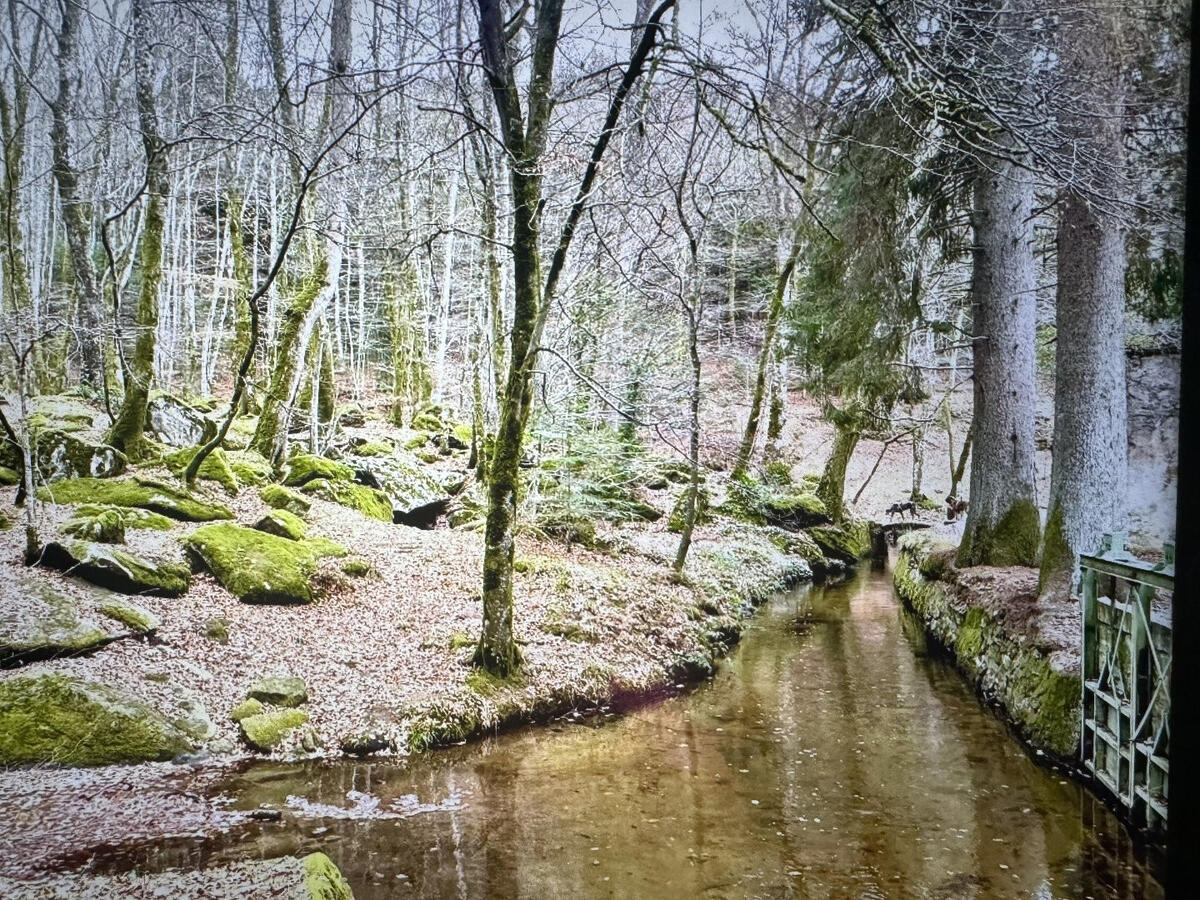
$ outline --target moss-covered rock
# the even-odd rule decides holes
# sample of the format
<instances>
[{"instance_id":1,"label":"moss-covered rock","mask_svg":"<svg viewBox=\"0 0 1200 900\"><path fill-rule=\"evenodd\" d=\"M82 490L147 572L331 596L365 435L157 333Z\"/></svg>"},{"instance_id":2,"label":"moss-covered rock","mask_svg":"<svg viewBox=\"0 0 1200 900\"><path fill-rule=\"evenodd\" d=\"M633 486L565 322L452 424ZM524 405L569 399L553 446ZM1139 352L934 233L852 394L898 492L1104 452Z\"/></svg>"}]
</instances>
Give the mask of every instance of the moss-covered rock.
<instances>
[{"instance_id":1,"label":"moss-covered rock","mask_svg":"<svg viewBox=\"0 0 1200 900\"><path fill-rule=\"evenodd\" d=\"M245 485L258 486L269 483L274 478L274 471L269 462L259 453L249 450L235 450L226 453L229 465L239 484Z\"/></svg>"},{"instance_id":2,"label":"moss-covered rock","mask_svg":"<svg viewBox=\"0 0 1200 900\"><path fill-rule=\"evenodd\" d=\"M254 526L256 530L288 539L294 541L302 540L306 534L306 525L300 517L285 509L275 509L259 520Z\"/></svg>"},{"instance_id":3,"label":"moss-covered rock","mask_svg":"<svg viewBox=\"0 0 1200 900\"><path fill-rule=\"evenodd\" d=\"M99 478L110 478L124 473L127 463L126 457L113 447L89 440L82 436L60 428L39 430L34 434L33 449L38 471L44 480L54 480L86 477Z\"/></svg>"},{"instance_id":4,"label":"moss-covered rock","mask_svg":"<svg viewBox=\"0 0 1200 900\"><path fill-rule=\"evenodd\" d=\"M300 487L319 479L338 481L353 481L355 474L354 470L345 464L323 457L302 453L291 456L282 466L282 476L283 484L290 487Z\"/></svg>"},{"instance_id":5,"label":"moss-covered rock","mask_svg":"<svg viewBox=\"0 0 1200 900\"><path fill-rule=\"evenodd\" d=\"M420 527L431 525L445 509L450 499L450 491L427 473L413 457L407 453L397 452L385 458L350 458L357 471L356 480L362 484L382 491L389 501L392 513L390 520Z\"/></svg>"},{"instance_id":6,"label":"moss-covered rock","mask_svg":"<svg viewBox=\"0 0 1200 900\"><path fill-rule=\"evenodd\" d=\"M286 708L284 709L270 709L242 719L239 723L243 738L253 748L262 752L268 752L281 743L287 734L307 722L309 718L304 710Z\"/></svg>"},{"instance_id":7,"label":"moss-covered rock","mask_svg":"<svg viewBox=\"0 0 1200 900\"><path fill-rule=\"evenodd\" d=\"M284 509L298 516L305 516L311 508L311 502L299 492L281 485L270 484L260 488L259 495L270 507L277 509Z\"/></svg>"},{"instance_id":8,"label":"moss-covered rock","mask_svg":"<svg viewBox=\"0 0 1200 900\"><path fill-rule=\"evenodd\" d=\"M300 706L308 701L307 688L304 679L294 676L264 676L256 681L247 692L247 696L263 703L277 706L290 707Z\"/></svg>"},{"instance_id":9,"label":"moss-covered rock","mask_svg":"<svg viewBox=\"0 0 1200 900\"><path fill-rule=\"evenodd\" d=\"M230 712L230 719L235 722L239 723L243 720L251 716L258 715L264 712L265 708L262 702L257 699L251 698L247 698L235 705Z\"/></svg>"},{"instance_id":10,"label":"moss-covered rock","mask_svg":"<svg viewBox=\"0 0 1200 900\"><path fill-rule=\"evenodd\" d=\"M863 529L840 528L835 526L808 527L807 531L827 558L837 560L849 565L854 565L862 558L868 555L870 549L869 532L865 537L857 533Z\"/></svg>"},{"instance_id":11,"label":"moss-covered rock","mask_svg":"<svg viewBox=\"0 0 1200 900\"><path fill-rule=\"evenodd\" d=\"M93 615L91 605L62 590L37 570L18 568L6 571L5 600L0 605L0 665L4 665L95 651L121 636L116 629L107 626ZM102 600L112 596L97 592L95 599Z\"/></svg>"},{"instance_id":12,"label":"moss-covered rock","mask_svg":"<svg viewBox=\"0 0 1200 900\"><path fill-rule=\"evenodd\" d=\"M221 523L200 528L185 540L185 545L213 574L221 584L243 602L291 604L313 602L319 595L312 582L319 556L332 555L327 548L313 541L293 541L235 524ZM332 545L344 553L344 548Z\"/></svg>"},{"instance_id":13,"label":"moss-covered rock","mask_svg":"<svg viewBox=\"0 0 1200 900\"><path fill-rule=\"evenodd\" d=\"M362 578L367 577L375 573L375 568L368 560L361 558L351 558L342 563L341 570L345 575L355 578Z\"/></svg>"},{"instance_id":14,"label":"moss-covered rock","mask_svg":"<svg viewBox=\"0 0 1200 900\"><path fill-rule=\"evenodd\" d=\"M16 470L7 466L0 465L0 486L14 486L18 484L20 480L20 475Z\"/></svg>"},{"instance_id":15,"label":"moss-covered rock","mask_svg":"<svg viewBox=\"0 0 1200 900\"><path fill-rule=\"evenodd\" d=\"M39 499L65 504L101 504L125 507L135 507L157 512L170 518L185 521L211 521L233 518L232 513L224 506L205 502L178 488L153 479L136 477L119 479L76 478L46 485L37 490Z\"/></svg>"},{"instance_id":16,"label":"moss-covered rock","mask_svg":"<svg viewBox=\"0 0 1200 900\"><path fill-rule=\"evenodd\" d=\"M183 594L190 584L191 568L182 561L152 558L113 545L72 539L47 543L43 551L42 559L46 564L63 570L99 586L130 594L146 594L171 597Z\"/></svg>"},{"instance_id":17,"label":"moss-covered rock","mask_svg":"<svg viewBox=\"0 0 1200 900\"><path fill-rule=\"evenodd\" d=\"M686 487L677 498L668 520L668 530L675 533L682 533L686 520L686 506L688 494ZM701 486L697 491L695 524L699 525L706 524L712 521L711 502L708 490Z\"/></svg>"},{"instance_id":18,"label":"moss-covered rock","mask_svg":"<svg viewBox=\"0 0 1200 900\"><path fill-rule=\"evenodd\" d=\"M118 622L136 634L142 635L151 634L161 626L161 620L147 609L124 600L114 598L104 602L100 605L99 610L102 614Z\"/></svg>"},{"instance_id":19,"label":"moss-covered rock","mask_svg":"<svg viewBox=\"0 0 1200 900\"><path fill-rule=\"evenodd\" d=\"M203 411L169 394L163 393L151 398L147 405L147 428L159 442L174 447L194 447L205 443L215 437L218 427L215 421Z\"/></svg>"},{"instance_id":20,"label":"moss-covered rock","mask_svg":"<svg viewBox=\"0 0 1200 900\"><path fill-rule=\"evenodd\" d=\"M221 486L227 494L236 495L240 485L223 449L217 448L206 456L200 466L197 474L199 478L215 482ZM162 462L174 475L182 476L188 466L199 451L199 447L190 447L173 452L163 457Z\"/></svg>"},{"instance_id":21,"label":"moss-covered rock","mask_svg":"<svg viewBox=\"0 0 1200 900\"><path fill-rule=\"evenodd\" d=\"M92 515L76 515L61 526L61 530L65 534L82 540L113 544L125 543L126 536L124 518L115 508L106 508Z\"/></svg>"},{"instance_id":22,"label":"moss-covered rock","mask_svg":"<svg viewBox=\"0 0 1200 900\"><path fill-rule=\"evenodd\" d=\"M354 900L353 892L338 868L324 853L316 852L302 858L301 862L305 876L305 889L310 900Z\"/></svg>"},{"instance_id":23,"label":"moss-covered rock","mask_svg":"<svg viewBox=\"0 0 1200 900\"><path fill-rule=\"evenodd\" d=\"M56 675L0 680L0 766L47 764L85 766L167 760L196 748L190 735L141 700L107 685Z\"/></svg>"},{"instance_id":24,"label":"moss-covered rock","mask_svg":"<svg viewBox=\"0 0 1200 900\"><path fill-rule=\"evenodd\" d=\"M594 550L600 546L595 522L591 519L557 510L552 510L546 513L539 514L538 526L546 536L568 543L574 543Z\"/></svg>"},{"instance_id":25,"label":"moss-covered rock","mask_svg":"<svg viewBox=\"0 0 1200 900\"><path fill-rule=\"evenodd\" d=\"M720 514L753 524L793 529L830 523L825 504L812 493L794 490L788 486L761 482L747 475L742 475L731 480L728 485L725 502L717 510Z\"/></svg>"},{"instance_id":26,"label":"moss-covered rock","mask_svg":"<svg viewBox=\"0 0 1200 900\"><path fill-rule=\"evenodd\" d=\"M357 511L372 518L387 522L393 522L393 508L388 496L381 491L374 488L348 481L332 480L321 478L306 483L301 489L304 493L319 497Z\"/></svg>"},{"instance_id":27,"label":"moss-covered rock","mask_svg":"<svg viewBox=\"0 0 1200 900\"><path fill-rule=\"evenodd\" d=\"M380 441L368 441L353 448L353 453L358 456L365 457L385 457L390 455L394 452L395 448L391 443Z\"/></svg>"},{"instance_id":28,"label":"moss-covered rock","mask_svg":"<svg viewBox=\"0 0 1200 900\"><path fill-rule=\"evenodd\" d=\"M102 504L81 504L76 507L71 521L82 520L110 513L116 515L119 519L123 530L170 530L173 526L172 520L158 513L135 507L125 507ZM86 538L85 534L75 534L74 536Z\"/></svg>"}]
</instances>

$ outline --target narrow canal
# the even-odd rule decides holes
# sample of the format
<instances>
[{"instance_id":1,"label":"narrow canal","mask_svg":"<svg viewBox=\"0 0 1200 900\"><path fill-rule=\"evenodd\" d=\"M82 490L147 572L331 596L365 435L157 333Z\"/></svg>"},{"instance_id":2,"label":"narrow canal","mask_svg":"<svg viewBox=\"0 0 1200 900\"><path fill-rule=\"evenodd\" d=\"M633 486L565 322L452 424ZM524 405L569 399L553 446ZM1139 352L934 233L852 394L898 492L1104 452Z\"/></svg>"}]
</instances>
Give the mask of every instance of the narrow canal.
<instances>
[{"instance_id":1,"label":"narrow canal","mask_svg":"<svg viewBox=\"0 0 1200 900\"><path fill-rule=\"evenodd\" d=\"M924 646L920 630L895 599L888 573L866 573L839 586L798 588L763 609L715 680L694 692L616 716L532 728L406 762L258 765L228 778L221 789L235 808L275 805L286 811L282 822L259 823L212 840L130 852L110 865L154 869L211 865L234 859L324 850L342 868L360 899L411 896L456 898L727 897L869 898L1161 897L1162 889L1117 819L1076 784L1033 763L1002 722L980 704L957 672Z\"/></svg>"}]
</instances>

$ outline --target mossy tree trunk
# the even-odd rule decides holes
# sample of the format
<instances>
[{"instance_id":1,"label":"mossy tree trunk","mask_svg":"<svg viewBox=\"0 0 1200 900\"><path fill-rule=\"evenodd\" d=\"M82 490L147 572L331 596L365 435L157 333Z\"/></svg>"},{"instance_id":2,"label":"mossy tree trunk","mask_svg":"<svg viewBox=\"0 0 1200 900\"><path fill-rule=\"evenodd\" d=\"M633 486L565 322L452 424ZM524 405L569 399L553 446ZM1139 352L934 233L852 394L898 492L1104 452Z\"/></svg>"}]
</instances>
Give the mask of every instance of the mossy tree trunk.
<instances>
[{"instance_id":1,"label":"mossy tree trunk","mask_svg":"<svg viewBox=\"0 0 1200 900\"><path fill-rule=\"evenodd\" d=\"M132 7L136 90L139 124L146 157L146 184L147 200L140 249L140 282L136 319L137 334L132 355L125 357L123 402L108 435L108 443L135 460L143 456L147 448L144 432L149 392L153 376L163 249L164 211L169 191L166 146L159 134L155 101L155 77L150 49L155 38L153 24L150 20L149 0L134 0Z\"/></svg>"},{"instance_id":2,"label":"mossy tree trunk","mask_svg":"<svg viewBox=\"0 0 1200 900\"><path fill-rule=\"evenodd\" d=\"M1036 501L1034 434L1036 285L1033 251L1033 186L1028 174L1010 161L989 158L976 175L973 216L974 238L972 289L974 380L974 445L971 465L969 510L958 558L958 565L1036 565L1041 528Z\"/></svg>"},{"instance_id":3,"label":"mossy tree trunk","mask_svg":"<svg viewBox=\"0 0 1200 900\"><path fill-rule=\"evenodd\" d=\"M228 225L228 231L234 279L236 285L234 301L236 307L235 336L233 347L233 358L238 364L252 344L251 310L249 300L254 291L252 261L246 247L243 221L244 211L244 202L238 191L228 191L225 202ZM249 410L252 399L248 390L242 390L238 412L244 414ZM251 374L247 384L254 384L257 379Z\"/></svg>"},{"instance_id":4,"label":"mossy tree trunk","mask_svg":"<svg viewBox=\"0 0 1200 900\"><path fill-rule=\"evenodd\" d=\"M98 390L103 387L104 372L101 336L103 317L102 303L91 252L91 206L81 196L78 173L71 160L70 125L74 115L73 80L76 76L77 41L81 4L67 3L62 5L62 14L58 35L58 93L51 105L52 120L51 135L53 167L74 278L77 308L77 326L71 331L79 361L80 384L87 389Z\"/></svg>"},{"instance_id":5,"label":"mossy tree trunk","mask_svg":"<svg viewBox=\"0 0 1200 900\"><path fill-rule=\"evenodd\" d=\"M691 377L689 401L689 480L684 511L684 519L673 567L676 576L682 573L692 540L697 516L699 496L699 444L700 426L699 415L702 371L699 353L699 318L697 314L697 305L700 301L698 290L691 303L687 306L689 354L691 366Z\"/></svg>"},{"instance_id":6,"label":"mossy tree trunk","mask_svg":"<svg viewBox=\"0 0 1200 900\"><path fill-rule=\"evenodd\" d=\"M1054 432L1049 504L1041 564L1040 591L1065 600L1073 590L1079 553L1096 553L1102 533L1119 528L1125 509L1127 454L1127 398L1123 316L1125 301L1125 236L1119 219L1068 187L1060 206L1057 239L1057 267ZM1063 120L1085 148L1090 142L1097 157L1118 172L1125 157L1122 127L1121 52L1115 15L1099 13L1100 22L1083 21L1064 31L1064 67L1084 92L1086 106L1100 114L1070 113ZM1114 179L1092 174L1101 185L1100 196L1121 196Z\"/></svg>"},{"instance_id":7,"label":"mossy tree trunk","mask_svg":"<svg viewBox=\"0 0 1200 900\"><path fill-rule=\"evenodd\" d=\"M802 230L798 222L794 229L791 244L779 270L768 308L763 343L758 359L749 415L732 474L736 478L745 474L748 468L757 436L765 393L769 366L774 354L779 321L785 304L792 275L796 265L802 244Z\"/></svg>"},{"instance_id":8,"label":"mossy tree trunk","mask_svg":"<svg viewBox=\"0 0 1200 900\"><path fill-rule=\"evenodd\" d=\"M924 499L923 486L923 476L925 453L925 428L918 425L912 430L912 479L910 495L909 499L914 502L918 502Z\"/></svg>"},{"instance_id":9,"label":"mossy tree trunk","mask_svg":"<svg viewBox=\"0 0 1200 900\"><path fill-rule=\"evenodd\" d=\"M774 458L778 452L778 443L782 436L784 422L786 367L781 363L777 365L771 381L766 453L767 458Z\"/></svg>"},{"instance_id":10,"label":"mossy tree trunk","mask_svg":"<svg viewBox=\"0 0 1200 900\"><path fill-rule=\"evenodd\" d=\"M841 525L844 520L844 503L846 470L861 435L858 424L848 416L839 414L834 418L835 432L833 447L824 468L816 490L817 496L825 505L828 514L835 525Z\"/></svg>"},{"instance_id":11,"label":"mossy tree trunk","mask_svg":"<svg viewBox=\"0 0 1200 900\"><path fill-rule=\"evenodd\" d=\"M514 299L507 373L499 406L499 424L489 464L482 593L483 622L474 662L496 675L507 676L521 663L514 633L513 580L514 536L518 482L524 435L532 403L532 377L541 333L578 223L585 210L605 152L615 130L628 92L641 74L657 38L661 18L675 0L662 2L642 33L609 108L604 126L591 149L589 163L561 230L544 283L541 262L542 163L553 109L552 87L563 0L545 0L535 5L531 47L527 50L516 43L522 30L509 22L505 6L497 0L478 0L481 57L497 112L508 165L512 211ZM515 77L518 60L528 60L529 78L527 91L522 92ZM528 15L526 6L517 15Z\"/></svg>"}]
</instances>

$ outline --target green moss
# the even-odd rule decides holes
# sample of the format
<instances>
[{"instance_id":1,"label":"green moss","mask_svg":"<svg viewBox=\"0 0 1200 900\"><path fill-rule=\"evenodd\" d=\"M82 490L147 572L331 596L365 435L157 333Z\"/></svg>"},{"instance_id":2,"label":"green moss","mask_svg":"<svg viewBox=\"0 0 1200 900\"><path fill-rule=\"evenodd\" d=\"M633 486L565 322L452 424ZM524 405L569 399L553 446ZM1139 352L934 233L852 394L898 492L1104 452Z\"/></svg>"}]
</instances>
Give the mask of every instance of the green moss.
<instances>
[{"instance_id":1,"label":"green moss","mask_svg":"<svg viewBox=\"0 0 1200 900\"><path fill-rule=\"evenodd\" d=\"M367 560L360 558L353 558L345 561L341 566L341 571L346 575L355 578L363 578L371 575L375 573L374 566Z\"/></svg>"},{"instance_id":2,"label":"green moss","mask_svg":"<svg viewBox=\"0 0 1200 900\"><path fill-rule=\"evenodd\" d=\"M237 495L239 488L238 481L223 450L218 447L206 456L200 466L197 474L200 479L217 482L229 495ZM199 451L197 446L176 451L163 457L162 462L173 474L181 477Z\"/></svg>"},{"instance_id":3,"label":"green moss","mask_svg":"<svg viewBox=\"0 0 1200 900\"><path fill-rule=\"evenodd\" d=\"M406 451L415 451L419 450L427 445L429 441L428 435L424 434L416 434L406 440L403 446Z\"/></svg>"},{"instance_id":4,"label":"green moss","mask_svg":"<svg viewBox=\"0 0 1200 900\"><path fill-rule=\"evenodd\" d=\"M133 696L102 684L56 675L0 680L0 767L43 763L83 766L166 760L195 748L190 738L163 716Z\"/></svg>"},{"instance_id":5,"label":"green moss","mask_svg":"<svg viewBox=\"0 0 1200 900\"><path fill-rule=\"evenodd\" d=\"M553 510L539 517L538 526L546 536L568 543L574 543L589 548L596 548L598 544L596 525L591 519L567 513L560 510Z\"/></svg>"},{"instance_id":6,"label":"green moss","mask_svg":"<svg viewBox=\"0 0 1200 900\"><path fill-rule=\"evenodd\" d=\"M226 453L229 465L239 484L258 486L266 484L273 479L274 473L270 463L260 454L254 451L244 450L238 450Z\"/></svg>"},{"instance_id":7,"label":"green moss","mask_svg":"<svg viewBox=\"0 0 1200 900\"><path fill-rule=\"evenodd\" d=\"M502 689L521 686L525 683L523 676L516 672L506 677L501 677L476 666L466 677L465 682L467 687L481 696L490 697ZM468 734L473 732L476 728L472 727Z\"/></svg>"},{"instance_id":8,"label":"green moss","mask_svg":"<svg viewBox=\"0 0 1200 900\"><path fill-rule=\"evenodd\" d=\"M79 478L55 482L39 488L37 494L39 499L62 504L84 503L143 508L180 521L210 521L233 518L229 508L196 499L193 495L165 483L146 478L104 479Z\"/></svg>"},{"instance_id":9,"label":"green moss","mask_svg":"<svg viewBox=\"0 0 1200 900\"><path fill-rule=\"evenodd\" d=\"M82 504L75 508L73 519L81 519L98 516L107 513L115 513L120 519L123 528L127 530L170 530L173 526L172 520L160 514L145 509L97 504Z\"/></svg>"},{"instance_id":10,"label":"green moss","mask_svg":"<svg viewBox=\"0 0 1200 900\"><path fill-rule=\"evenodd\" d=\"M310 603L317 597L310 582L316 571L317 554L304 542L292 541L238 525L221 523L200 528L185 540L185 546L205 564L223 586L244 603Z\"/></svg>"},{"instance_id":11,"label":"green moss","mask_svg":"<svg viewBox=\"0 0 1200 900\"><path fill-rule=\"evenodd\" d=\"M141 607L125 601L113 599L104 603L99 608L101 613L119 622L135 632L141 634L148 634L157 630L161 624L160 620L151 612Z\"/></svg>"},{"instance_id":12,"label":"green moss","mask_svg":"<svg viewBox=\"0 0 1200 900\"><path fill-rule=\"evenodd\" d=\"M282 468L284 486L299 487L318 479L324 479L336 481L353 481L355 473L352 468L336 461L309 454L296 454L289 458Z\"/></svg>"},{"instance_id":13,"label":"green moss","mask_svg":"<svg viewBox=\"0 0 1200 900\"><path fill-rule=\"evenodd\" d=\"M764 477L770 482L776 485L783 486L788 486L792 484L791 467L786 463L780 460L773 460L766 463L763 468Z\"/></svg>"},{"instance_id":14,"label":"green moss","mask_svg":"<svg viewBox=\"0 0 1200 900\"><path fill-rule=\"evenodd\" d=\"M1055 669L1047 658L1037 658L1028 661L1021 667L1019 678L1020 689L1029 697L1028 714L1023 724L1035 745L1048 749L1063 759L1075 759L1079 741L1081 687L1078 673L1062 672Z\"/></svg>"},{"instance_id":15,"label":"green moss","mask_svg":"<svg viewBox=\"0 0 1200 900\"><path fill-rule=\"evenodd\" d=\"M274 509L285 509L297 515L302 516L308 513L311 507L310 501L297 491L280 485L270 484L260 488L259 493L261 499Z\"/></svg>"},{"instance_id":16,"label":"green moss","mask_svg":"<svg viewBox=\"0 0 1200 900\"><path fill-rule=\"evenodd\" d=\"M288 539L294 541L302 540L306 533L306 525L300 517L285 509L275 509L258 521L254 526L256 530Z\"/></svg>"},{"instance_id":17,"label":"green moss","mask_svg":"<svg viewBox=\"0 0 1200 900\"><path fill-rule=\"evenodd\" d=\"M376 489L349 481L336 481L321 478L307 483L301 488L304 493L319 497L357 511L371 518L391 523L393 519L393 509L391 501L387 495Z\"/></svg>"},{"instance_id":18,"label":"green moss","mask_svg":"<svg viewBox=\"0 0 1200 900\"><path fill-rule=\"evenodd\" d=\"M392 455L396 449L392 444L385 442L367 442L352 449L355 455L366 457L384 457Z\"/></svg>"},{"instance_id":19,"label":"green moss","mask_svg":"<svg viewBox=\"0 0 1200 900\"><path fill-rule=\"evenodd\" d=\"M109 508L90 516L77 514L61 526L62 533L88 541L115 544L124 543L126 538L124 520L116 508Z\"/></svg>"},{"instance_id":20,"label":"green moss","mask_svg":"<svg viewBox=\"0 0 1200 900\"><path fill-rule=\"evenodd\" d=\"M256 699L252 698L247 698L235 705L231 710L229 716L232 721L239 723L243 720L252 716L261 714L265 709L263 703Z\"/></svg>"},{"instance_id":21,"label":"green moss","mask_svg":"<svg viewBox=\"0 0 1200 900\"><path fill-rule=\"evenodd\" d=\"M1036 566L1040 539L1040 520L1037 508L1031 500L1023 499L1015 502L993 527L979 523L970 531L965 534L957 556L958 566L990 565L995 566Z\"/></svg>"},{"instance_id":22,"label":"green moss","mask_svg":"<svg viewBox=\"0 0 1200 900\"><path fill-rule=\"evenodd\" d=\"M601 639L599 634L577 622L566 620L560 617L548 617L540 626L541 630L548 634L560 637L566 640L579 643L598 643Z\"/></svg>"},{"instance_id":23,"label":"green moss","mask_svg":"<svg viewBox=\"0 0 1200 900\"><path fill-rule=\"evenodd\" d=\"M125 593L178 596L185 593L190 583L191 568L182 562L150 558L113 545L70 539L60 542L49 542L43 549L42 559L48 565L65 570L94 584Z\"/></svg>"},{"instance_id":24,"label":"green moss","mask_svg":"<svg viewBox=\"0 0 1200 900\"><path fill-rule=\"evenodd\" d=\"M0 466L0 486L13 486L18 484L20 480L20 474L15 470L6 466Z\"/></svg>"},{"instance_id":25,"label":"green moss","mask_svg":"<svg viewBox=\"0 0 1200 900\"><path fill-rule=\"evenodd\" d=\"M452 425L450 431L450 436L452 439L452 444L457 444L458 449L466 449L470 447L473 431L470 424L458 422Z\"/></svg>"},{"instance_id":26,"label":"green moss","mask_svg":"<svg viewBox=\"0 0 1200 900\"><path fill-rule=\"evenodd\" d=\"M451 634L448 644L450 650L457 650L465 648L474 647L478 640L465 632L460 631L456 631Z\"/></svg>"},{"instance_id":27,"label":"green moss","mask_svg":"<svg viewBox=\"0 0 1200 900\"><path fill-rule=\"evenodd\" d=\"M353 893L349 885L336 866L324 853L316 852L304 857L301 862L305 875L305 888L310 900L354 900Z\"/></svg>"},{"instance_id":28,"label":"green moss","mask_svg":"<svg viewBox=\"0 0 1200 900\"><path fill-rule=\"evenodd\" d=\"M246 693L248 697L274 706L295 707L308 702L307 688L304 679L294 676L265 676L257 680Z\"/></svg>"},{"instance_id":29,"label":"green moss","mask_svg":"<svg viewBox=\"0 0 1200 900\"><path fill-rule=\"evenodd\" d=\"M242 719L239 723L243 737L252 748L264 752L268 752L282 742L287 734L307 722L309 718L305 711L297 709L271 709Z\"/></svg>"},{"instance_id":30,"label":"green moss","mask_svg":"<svg viewBox=\"0 0 1200 900\"><path fill-rule=\"evenodd\" d=\"M306 539L301 542L307 551L312 553L316 558L329 557L334 557L338 558L347 556L349 552L345 547L325 537L318 536Z\"/></svg>"},{"instance_id":31,"label":"green moss","mask_svg":"<svg viewBox=\"0 0 1200 900\"><path fill-rule=\"evenodd\" d=\"M984 611L979 606L968 609L960 626L955 644L955 653L960 662L974 661L981 653L983 645Z\"/></svg>"},{"instance_id":32,"label":"green moss","mask_svg":"<svg viewBox=\"0 0 1200 900\"><path fill-rule=\"evenodd\" d=\"M808 528L807 532L817 544L825 557L838 560L852 566L857 563L861 556L862 547L847 530L833 526L819 526Z\"/></svg>"},{"instance_id":33,"label":"green moss","mask_svg":"<svg viewBox=\"0 0 1200 900\"><path fill-rule=\"evenodd\" d=\"M208 620L204 625L203 632L205 637L218 643L226 646L230 640L229 629L232 623L229 619L223 618L216 618Z\"/></svg>"},{"instance_id":34,"label":"green moss","mask_svg":"<svg viewBox=\"0 0 1200 900\"><path fill-rule=\"evenodd\" d=\"M1055 503L1050 511L1045 528L1039 578L1039 594L1043 592L1052 578L1070 567L1074 565L1074 556L1063 531L1063 510L1061 504Z\"/></svg>"}]
</instances>

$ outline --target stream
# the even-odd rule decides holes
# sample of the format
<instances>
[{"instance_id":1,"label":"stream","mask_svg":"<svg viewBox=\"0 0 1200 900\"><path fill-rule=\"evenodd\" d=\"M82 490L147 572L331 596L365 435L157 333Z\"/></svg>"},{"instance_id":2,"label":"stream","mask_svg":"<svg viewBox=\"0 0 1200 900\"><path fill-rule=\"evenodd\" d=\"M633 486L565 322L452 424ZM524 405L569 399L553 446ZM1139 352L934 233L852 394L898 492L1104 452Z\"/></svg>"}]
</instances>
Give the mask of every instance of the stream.
<instances>
[{"instance_id":1,"label":"stream","mask_svg":"<svg viewBox=\"0 0 1200 900\"><path fill-rule=\"evenodd\" d=\"M728 897L852 898L1162 897L1155 866L1107 808L1066 776L1036 765L1001 720L979 702L959 673L925 645L921 629L893 595L889 572L866 572L846 582L824 587L801 586L765 605L715 679L691 692L625 713L560 721L407 760L256 764L227 777L217 790L233 809L270 804L285 811L280 822L257 822L217 836L121 850L93 864L94 870L196 868L241 859L324 851L338 864L360 900L410 896L455 898Z\"/></svg>"}]
</instances>

